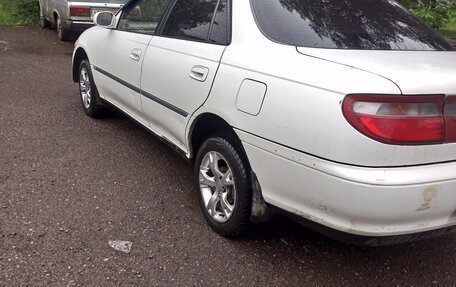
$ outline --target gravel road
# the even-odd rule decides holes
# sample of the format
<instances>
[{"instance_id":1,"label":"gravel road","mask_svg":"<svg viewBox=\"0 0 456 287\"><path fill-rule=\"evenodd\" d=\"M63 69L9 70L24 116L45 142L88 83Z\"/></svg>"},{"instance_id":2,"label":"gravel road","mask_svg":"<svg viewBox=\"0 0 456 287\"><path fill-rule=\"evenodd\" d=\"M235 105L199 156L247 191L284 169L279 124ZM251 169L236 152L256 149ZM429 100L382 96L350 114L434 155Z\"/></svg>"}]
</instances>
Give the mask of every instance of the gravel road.
<instances>
[{"instance_id":1,"label":"gravel road","mask_svg":"<svg viewBox=\"0 0 456 287\"><path fill-rule=\"evenodd\" d=\"M228 240L214 234L206 225L197 204L193 188L191 167L180 156L135 123L114 111L101 121L87 118L82 110L76 85L70 79L72 44L56 41L55 31L26 28L0 27L0 286L445 286L456 285L456 235L433 240L389 247L373 248L351 246L324 238L284 218L278 217L271 223L255 226L252 234L241 240ZM132 242L131 247L122 245L128 253L113 249L117 240Z\"/></svg>"}]
</instances>

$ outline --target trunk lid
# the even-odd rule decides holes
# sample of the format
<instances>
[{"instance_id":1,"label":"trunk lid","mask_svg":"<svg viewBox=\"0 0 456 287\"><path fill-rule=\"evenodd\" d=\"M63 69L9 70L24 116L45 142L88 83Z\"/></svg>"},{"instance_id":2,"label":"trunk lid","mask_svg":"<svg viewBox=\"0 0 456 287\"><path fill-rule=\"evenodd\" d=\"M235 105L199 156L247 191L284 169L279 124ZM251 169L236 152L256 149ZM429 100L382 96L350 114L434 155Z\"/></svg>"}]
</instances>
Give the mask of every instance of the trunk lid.
<instances>
[{"instance_id":1,"label":"trunk lid","mask_svg":"<svg viewBox=\"0 0 456 287\"><path fill-rule=\"evenodd\" d=\"M321 49L297 47L298 52L302 54L345 65L372 73L388 79L394 82L405 95L434 94L456 95L456 51L388 51L366 50ZM368 93L375 93L375 91L365 91Z\"/></svg>"}]
</instances>

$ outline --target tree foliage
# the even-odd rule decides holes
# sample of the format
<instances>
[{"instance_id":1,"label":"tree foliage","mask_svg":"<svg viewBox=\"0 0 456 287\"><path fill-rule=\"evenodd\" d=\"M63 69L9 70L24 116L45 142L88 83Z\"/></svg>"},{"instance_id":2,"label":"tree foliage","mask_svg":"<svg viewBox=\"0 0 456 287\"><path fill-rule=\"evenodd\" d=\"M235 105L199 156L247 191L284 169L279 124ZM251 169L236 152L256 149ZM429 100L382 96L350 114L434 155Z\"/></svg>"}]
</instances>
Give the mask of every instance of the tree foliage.
<instances>
[{"instance_id":1,"label":"tree foliage","mask_svg":"<svg viewBox=\"0 0 456 287\"><path fill-rule=\"evenodd\" d=\"M456 1L452 0L398 0L401 4L408 8L416 15L424 20L435 29L439 29L443 27L446 23L450 21L455 14L456 8Z\"/></svg>"}]
</instances>

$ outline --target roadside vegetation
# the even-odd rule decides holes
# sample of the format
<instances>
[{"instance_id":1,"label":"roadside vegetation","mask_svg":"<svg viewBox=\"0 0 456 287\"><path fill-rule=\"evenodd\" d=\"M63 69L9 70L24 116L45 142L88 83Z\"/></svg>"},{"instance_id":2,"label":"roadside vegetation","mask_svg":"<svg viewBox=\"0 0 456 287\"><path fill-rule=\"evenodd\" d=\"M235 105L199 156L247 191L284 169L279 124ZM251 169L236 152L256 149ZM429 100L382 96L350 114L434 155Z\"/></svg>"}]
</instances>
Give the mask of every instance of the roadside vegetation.
<instances>
[{"instance_id":1,"label":"roadside vegetation","mask_svg":"<svg viewBox=\"0 0 456 287\"><path fill-rule=\"evenodd\" d=\"M416 15L426 21L430 26L439 31L444 35L450 38L456 39L456 1L452 0L397 0L403 5L412 11ZM33 25L38 23L38 0L0 0L0 25Z\"/></svg>"},{"instance_id":2,"label":"roadside vegetation","mask_svg":"<svg viewBox=\"0 0 456 287\"><path fill-rule=\"evenodd\" d=\"M456 40L456 9L453 9L450 13L450 17L448 21L444 24L440 30L441 30L441 33L455 40Z\"/></svg>"},{"instance_id":3,"label":"roadside vegetation","mask_svg":"<svg viewBox=\"0 0 456 287\"><path fill-rule=\"evenodd\" d=\"M14 23L13 18L12 20L10 16L6 11L2 10L2 8L0 5L0 25L10 25Z\"/></svg>"},{"instance_id":4,"label":"roadside vegetation","mask_svg":"<svg viewBox=\"0 0 456 287\"><path fill-rule=\"evenodd\" d=\"M37 24L39 19L38 14L38 0L0 0L0 25L32 25Z\"/></svg>"},{"instance_id":5,"label":"roadside vegetation","mask_svg":"<svg viewBox=\"0 0 456 287\"><path fill-rule=\"evenodd\" d=\"M440 31L444 35L451 38L456 39L456 2L453 0L398 0L400 3L412 11L416 15L425 21L433 28Z\"/></svg>"}]
</instances>

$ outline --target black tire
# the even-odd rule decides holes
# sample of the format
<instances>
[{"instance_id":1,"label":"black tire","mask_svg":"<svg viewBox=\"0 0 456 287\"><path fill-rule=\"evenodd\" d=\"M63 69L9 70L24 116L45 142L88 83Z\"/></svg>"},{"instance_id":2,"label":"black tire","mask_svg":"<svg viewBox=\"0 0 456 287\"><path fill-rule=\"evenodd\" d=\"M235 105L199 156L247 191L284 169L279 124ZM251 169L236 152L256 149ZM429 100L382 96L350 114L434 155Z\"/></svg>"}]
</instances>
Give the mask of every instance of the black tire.
<instances>
[{"instance_id":1,"label":"black tire","mask_svg":"<svg viewBox=\"0 0 456 287\"><path fill-rule=\"evenodd\" d=\"M81 63L79 67L79 89L82 106L85 112L89 117L96 118L103 116L104 106L102 100L99 96L97 88L94 81L90 65L89 59L84 59Z\"/></svg>"},{"instance_id":2,"label":"black tire","mask_svg":"<svg viewBox=\"0 0 456 287\"><path fill-rule=\"evenodd\" d=\"M226 237L239 237L245 234L248 230L250 226L250 221L252 198L252 190L250 178L250 168L246 157L238 140L236 140L229 136L222 135L210 138L205 141L200 148L197 154L194 173L197 187L198 197L203 214L207 222L212 229L219 234ZM220 182L212 186L200 184L200 174L214 175L212 181L216 178L215 173L207 169L207 158L211 154L221 156L217 164L220 170L231 170L232 175L231 180L234 181L234 188L235 196L228 197L233 190L231 186L222 189L222 196L220 190ZM233 206L233 211L229 217L222 211L224 208L222 204L223 198L223 194L227 194L224 201ZM215 208L208 210L213 197L218 198L218 202L211 205ZM215 212L219 216L214 216ZM207 201L208 196L211 198Z\"/></svg>"},{"instance_id":3,"label":"black tire","mask_svg":"<svg viewBox=\"0 0 456 287\"><path fill-rule=\"evenodd\" d=\"M67 41L72 37L70 37L71 35L69 31L64 28L61 20L59 16L57 16L56 19L56 27L58 39L61 41Z\"/></svg>"},{"instance_id":4,"label":"black tire","mask_svg":"<svg viewBox=\"0 0 456 287\"><path fill-rule=\"evenodd\" d=\"M42 11L41 4L39 7L39 19L40 27L44 29L49 28L51 25L51 23L45 18L43 13Z\"/></svg>"}]
</instances>

